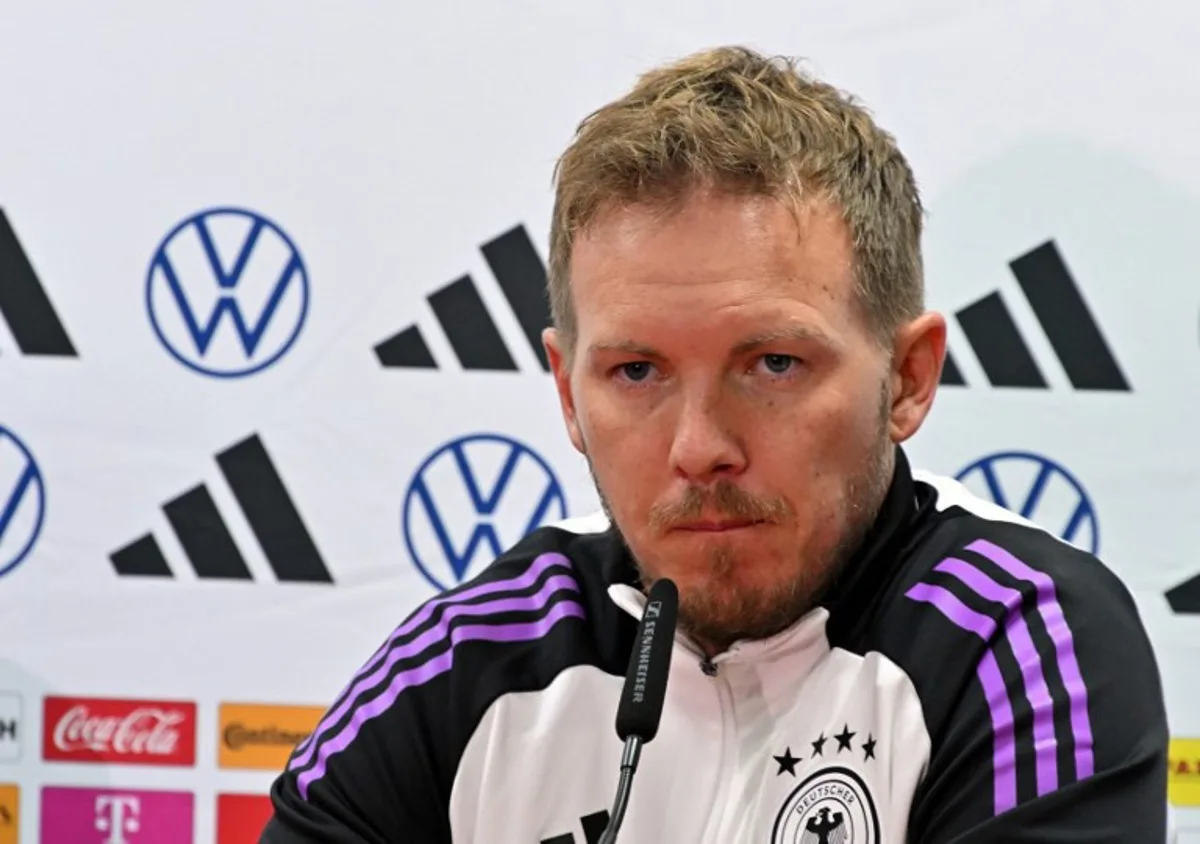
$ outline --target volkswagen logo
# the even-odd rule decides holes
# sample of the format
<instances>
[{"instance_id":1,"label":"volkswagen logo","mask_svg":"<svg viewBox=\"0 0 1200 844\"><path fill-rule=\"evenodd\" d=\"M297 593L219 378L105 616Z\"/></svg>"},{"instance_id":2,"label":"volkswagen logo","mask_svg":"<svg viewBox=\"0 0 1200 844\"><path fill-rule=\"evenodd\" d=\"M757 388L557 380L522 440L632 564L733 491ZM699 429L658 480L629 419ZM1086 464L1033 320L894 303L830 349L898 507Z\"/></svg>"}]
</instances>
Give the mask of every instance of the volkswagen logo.
<instances>
[{"instance_id":1,"label":"volkswagen logo","mask_svg":"<svg viewBox=\"0 0 1200 844\"><path fill-rule=\"evenodd\" d=\"M474 434L445 443L428 456L414 474L404 497L402 528L407 548L416 567L433 587L441 592L470 578L531 531L544 524L566 518L567 508L563 487L547 462L527 445L499 434Z\"/></svg>"},{"instance_id":2,"label":"volkswagen logo","mask_svg":"<svg viewBox=\"0 0 1200 844\"><path fill-rule=\"evenodd\" d=\"M309 283L305 264L295 244L278 225L258 213L236 208L216 208L188 217L169 232L156 249L147 276L145 296L149 318L157 338L172 357L191 370L214 377L231 378L255 374L277 362L295 343L305 322L309 304Z\"/></svg>"},{"instance_id":3,"label":"volkswagen logo","mask_svg":"<svg viewBox=\"0 0 1200 844\"><path fill-rule=\"evenodd\" d=\"M12 431L0 425L0 576L9 573L24 561L33 549L43 525L46 506L46 495L43 477L31 451Z\"/></svg>"},{"instance_id":4,"label":"volkswagen logo","mask_svg":"<svg viewBox=\"0 0 1200 844\"><path fill-rule=\"evenodd\" d=\"M1044 456L1024 451L1007 451L989 455L966 465L955 476L975 494L1025 518L1081 549L1096 555L1099 550L1099 526L1095 507L1081 482L1062 465Z\"/></svg>"}]
</instances>

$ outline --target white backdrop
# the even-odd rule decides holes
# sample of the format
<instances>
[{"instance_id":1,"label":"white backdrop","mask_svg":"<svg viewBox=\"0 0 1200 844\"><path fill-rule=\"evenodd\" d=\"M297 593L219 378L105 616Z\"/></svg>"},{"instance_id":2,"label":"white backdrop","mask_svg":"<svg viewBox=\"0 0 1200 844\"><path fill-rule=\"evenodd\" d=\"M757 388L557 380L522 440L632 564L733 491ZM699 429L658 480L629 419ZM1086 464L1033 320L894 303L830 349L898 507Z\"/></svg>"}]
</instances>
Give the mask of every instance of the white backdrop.
<instances>
[{"instance_id":1,"label":"white backdrop","mask_svg":"<svg viewBox=\"0 0 1200 844\"><path fill-rule=\"evenodd\" d=\"M722 42L809 57L809 67L864 99L912 159L930 214L927 254L930 305L952 315L951 354L966 386L946 385L910 452L918 465L962 477L983 493L991 469L1008 504L1102 556L1132 588L1160 654L1177 748L1175 790L1185 841L1200 842L1200 742L1200 615L1200 587L1166 593L1200 574L1200 335L1200 157L1200 103L1194 46L1200 38L1200 6L1178 0L1111 1L707 2L392 2L24 3L0 2L0 666L0 844L218 841L218 795L264 795L278 755L414 604L466 575L535 522L595 507L586 468L565 439L551 383L527 338L520 291L535 288L547 243L551 166L579 119L655 63ZM1025 351L1032 370L997 371ZM301 711L227 707L234 704L316 707ZM1092 325L1108 352L1085 345ZM1075 290L1086 316L1063 305Z\"/></svg>"}]
</instances>

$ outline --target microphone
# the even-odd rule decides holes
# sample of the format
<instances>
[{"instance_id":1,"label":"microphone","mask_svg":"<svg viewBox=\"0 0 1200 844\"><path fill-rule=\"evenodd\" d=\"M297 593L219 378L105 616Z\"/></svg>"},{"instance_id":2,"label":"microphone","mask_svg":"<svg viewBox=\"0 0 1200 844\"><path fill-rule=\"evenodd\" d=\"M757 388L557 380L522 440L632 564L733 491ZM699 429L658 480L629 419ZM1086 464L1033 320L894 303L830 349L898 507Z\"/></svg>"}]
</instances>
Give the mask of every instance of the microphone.
<instances>
[{"instance_id":1,"label":"microphone","mask_svg":"<svg viewBox=\"0 0 1200 844\"><path fill-rule=\"evenodd\" d=\"M621 774L612 813L598 844L614 844L627 807L633 776L639 763L641 748L656 736L664 707L678 608L678 589L670 579L659 579L652 585L638 630L616 716L616 733L625 743L621 761Z\"/></svg>"}]
</instances>

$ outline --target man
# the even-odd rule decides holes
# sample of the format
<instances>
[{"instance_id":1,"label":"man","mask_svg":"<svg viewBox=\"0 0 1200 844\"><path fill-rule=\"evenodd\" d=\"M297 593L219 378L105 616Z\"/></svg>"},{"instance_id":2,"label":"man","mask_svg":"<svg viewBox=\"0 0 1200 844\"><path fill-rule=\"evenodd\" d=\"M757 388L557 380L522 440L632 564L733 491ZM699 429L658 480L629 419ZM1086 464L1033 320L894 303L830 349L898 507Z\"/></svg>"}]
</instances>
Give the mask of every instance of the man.
<instances>
[{"instance_id":1,"label":"man","mask_svg":"<svg viewBox=\"0 0 1200 844\"><path fill-rule=\"evenodd\" d=\"M598 841L616 786L622 749L612 724L647 588L662 576L680 588L680 621L660 732L643 754L620 838L630 842L849 842L1153 842L1166 835L1166 718L1154 653L1127 590L1099 561L946 480L911 469L901 445L918 430L933 402L945 351L945 321L923 309L920 202L911 171L893 141L856 104L785 63L740 48L700 53L644 75L630 94L590 115L559 163L551 240L550 293L555 327L544 335L570 440L590 463L605 514L535 530L477 578L419 607L364 666L272 787L275 815L261 839L269 844L560 844Z\"/></svg>"}]
</instances>

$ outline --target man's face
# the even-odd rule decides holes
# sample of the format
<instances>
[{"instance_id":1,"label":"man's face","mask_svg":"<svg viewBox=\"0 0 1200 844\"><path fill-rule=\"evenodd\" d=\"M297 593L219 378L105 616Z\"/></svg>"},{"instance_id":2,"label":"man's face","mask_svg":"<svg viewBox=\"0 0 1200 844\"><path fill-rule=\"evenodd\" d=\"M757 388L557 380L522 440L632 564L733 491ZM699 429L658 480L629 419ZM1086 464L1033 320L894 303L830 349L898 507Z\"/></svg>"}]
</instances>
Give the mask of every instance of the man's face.
<instances>
[{"instance_id":1,"label":"man's face","mask_svg":"<svg viewBox=\"0 0 1200 844\"><path fill-rule=\"evenodd\" d=\"M600 496L648 582L666 576L679 586L681 624L714 652L739 638L757 638L780 631L812 606L815 594L872 522L892 472L894 368L892 354L874 342L855 304L851 242L847 227L830 206L811 203L798 217L772 198L697 193L677 210L640 206L609 209L576 242L570 271L578 329L574 357L568 364L551 331L546 338L572 441L588 459Z\"/></svg>"}]
</instances>

